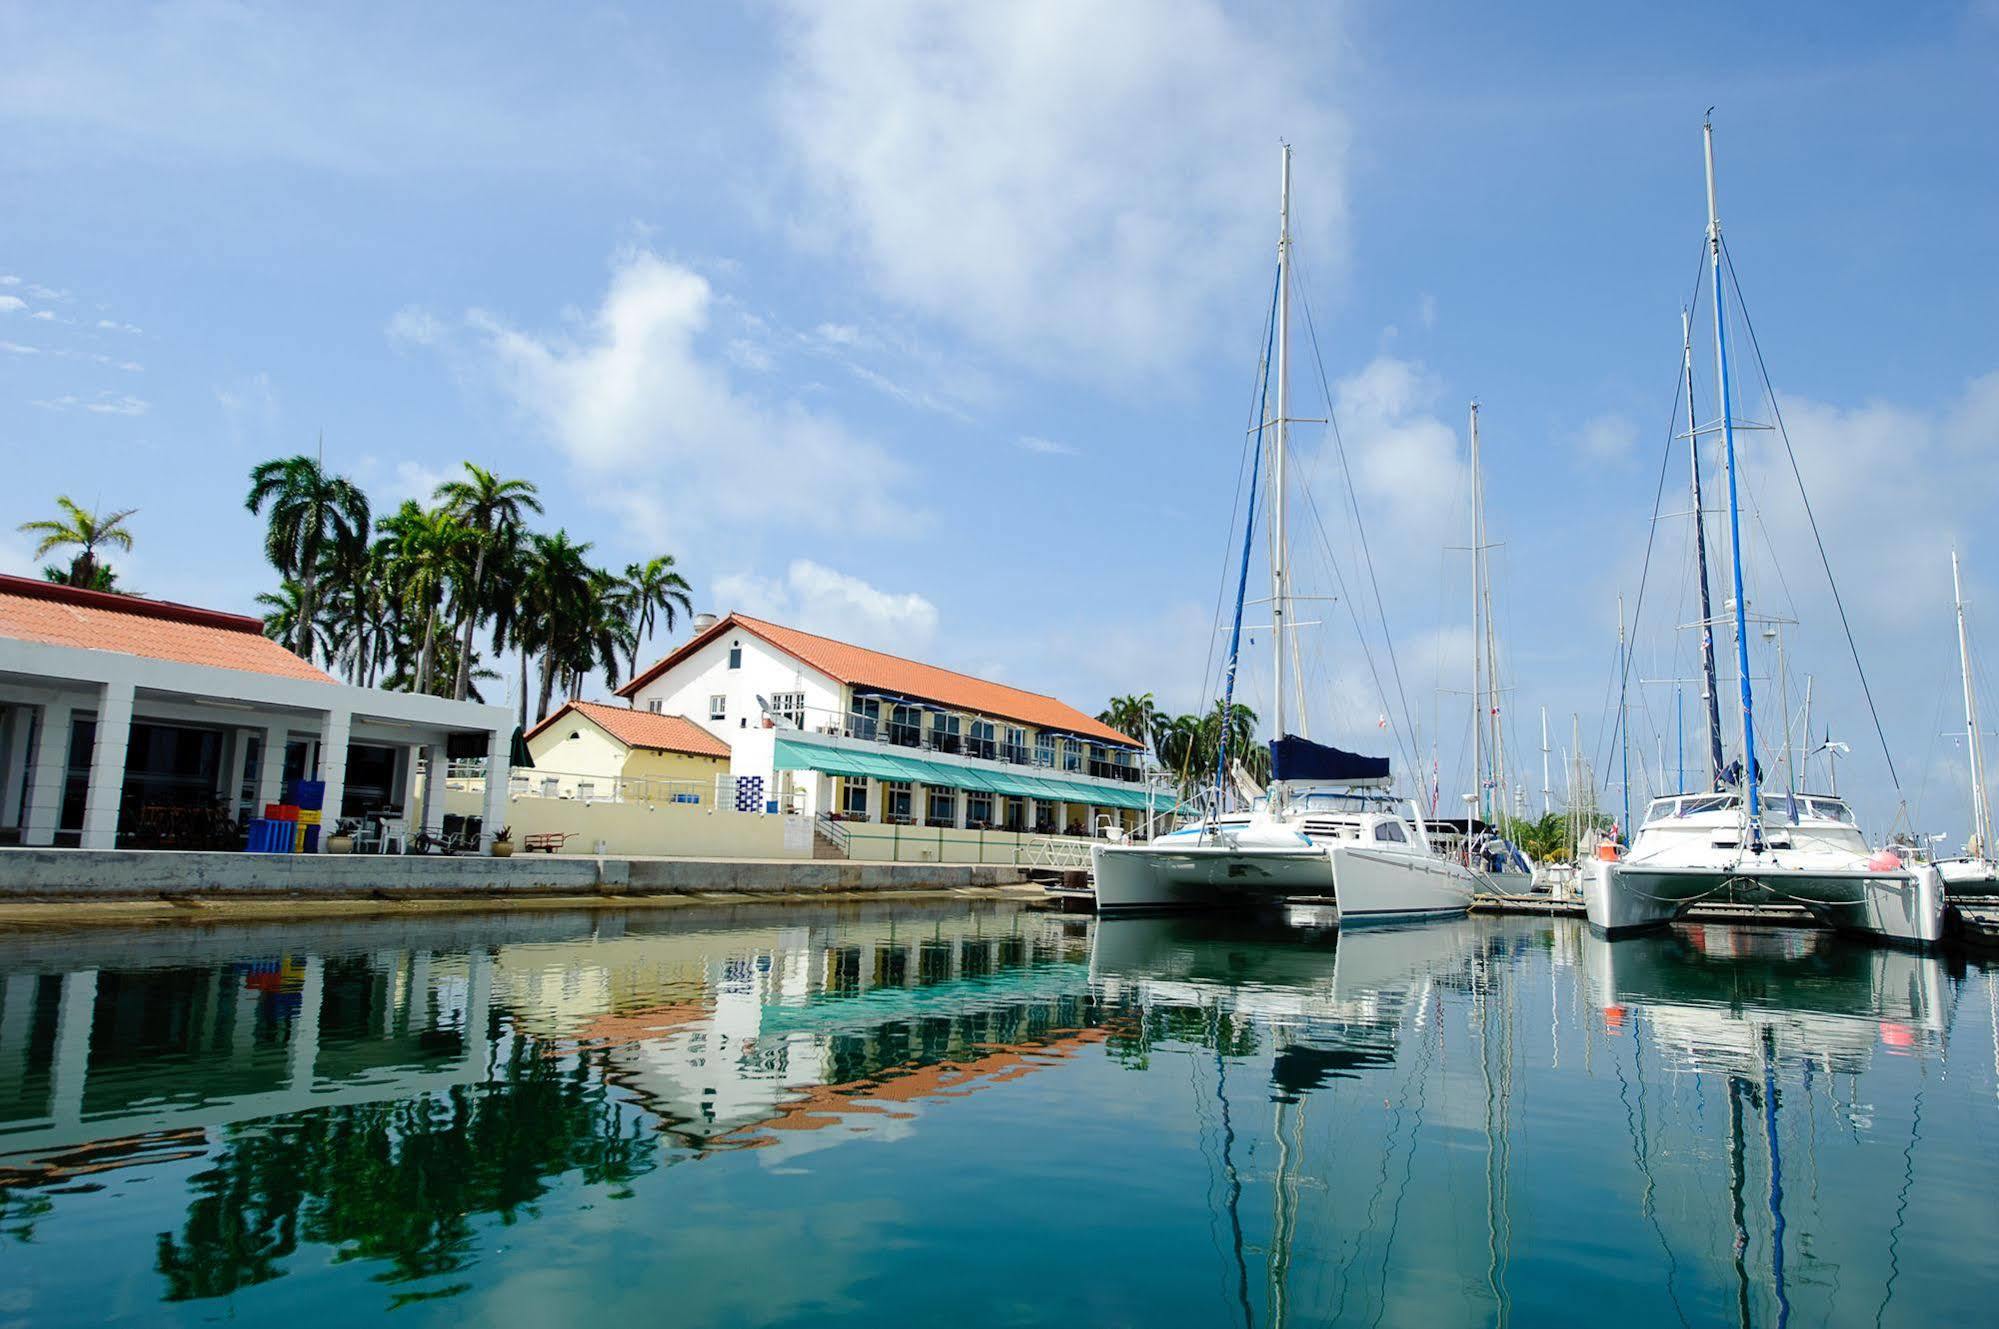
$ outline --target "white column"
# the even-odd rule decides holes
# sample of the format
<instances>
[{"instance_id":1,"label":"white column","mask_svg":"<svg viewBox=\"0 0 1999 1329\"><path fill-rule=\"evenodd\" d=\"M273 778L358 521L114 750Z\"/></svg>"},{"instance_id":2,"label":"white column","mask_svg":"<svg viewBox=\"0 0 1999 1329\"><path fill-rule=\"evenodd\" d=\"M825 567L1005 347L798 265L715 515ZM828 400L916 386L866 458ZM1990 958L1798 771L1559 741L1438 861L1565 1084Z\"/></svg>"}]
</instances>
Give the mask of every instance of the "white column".
<instances>
[{"instance_id":1,"label":"white column","mask_svg":"<svg viewBox=\"0 0 1999 1329\"><path fill-rule=\"evenodd\" d=\"M482 814L481 849L490 849L494 836L502 826L508 810L508 792L510 781L511 734L509 729L494 729L489 733L487 753L485 793Z\"/></svg>"},{"instance_id":2,"label":"white column","mask_svg":"<svg viewBox=\"0 0 1999 1329\"><path fill-rule=\"evenodd\" d=\"M402 746L398 764L399 771L398 786L391 799L392 806L401 808L407 826L407 819L414 814L418 792L417 774L421 753L421 744L411 744Z\"/></svg>"},{"instance_id":3,"label":"white column","mask_svg":"<svg viewBox=\"0 0 1999 1329\"><path fill-rule=\"evenodd\" d=\"M93 748L87 787L81 844L84 849L106 850L115 848L126 765L126 757L131 727L134 689L130 682L105 684L98 707Z\"/></svg>"},{"instance_id":4,"label":"white column","mask_svg":"<svg viewBox=\"0 0 1999 1329\"><path fill-rule=\"evenodd\" d=\"M225 811L233 820L242 805L242 790L247 776L250 741L256 731L238 728L231 731L233 745L229 760L225 767L226 784L223 793ZM261 812L261 808L253 810L253 815Z\"/></svg>"},{"instance_id":5,"label":"white column","mask_svg":"<svg viewBox=\"0 0 1999 1329\"><path fill-rule=\"evenodd\" d=\"M873 778L863 778L863 784L865 801L862 811L864 820L868 822L877 822L881 820L885 796L881 781Z\"/></svg>"},{"instance_id":6,"label":"white column","mask_svg":"<svg viewBox=\"0 0 1999 1329\"><path fill-rule=\"evenodd\" d=\"M96 997L97 975L96 970L85 970L63 975L58 1006L56 1039L52 1069L51 1114L58 1128L78 1126L81 1121Z\"/></svg>"},{"instance_id":7,"label":"white column","mask_svg":"<svg viewBox=\"0 0 1999 1329\"><path fill-rule=\"evenodd\" d=\"M445 745L433 742L425 744L423 749L425 768L422 829L432 836L441 835L445 810L445 777L447 761Z\"/></svg>"},{"instance_id":8,"label":"white column","mask_svg":"<svg viewBox=\"0 0 1999 1329\"><path fill-rule=\"evenodd\" d=\"M31 707L15 704L7 706L4 716L4 731L0 733L0 826L16 826L23 812L23 795L27 787L33 756L28 740L33 713Z\"/></svg>"},{"instance_id":9,"label":"white column","mask_svg":"<svg viewBox=\"0 0 1999 1329\"><path fill-rule=\"evenodd\" d=\"M465 1046L465 1068L483 1074L488 1069L489 1045L487 1041L488 1013L493 981L490 958L485 948L474 946L468 958L467 994L463 1038Z\"/></svg>"},{"instance_id":10,"label":"white column","mask_svg":"<svg viewBox=\"0 0 1999 1329\"><path fill-rule=\"evenodd\" d=\"M305 958L300 1010L292 1034L287 1058L289 1087L295 1094L310 1091L318 1049L321 1008L323 1000L324 980L322 960L316 954Z\"/></svg>"},{"instance_id":11,"label":"white column","mask_svg":"<svg viewBox=\"0 0 1999 1329\"><path fill-rule=\"evenodd\" d=\"M965 829L967 825L970 790L963 788L951 790L953 798L953 827L957 829Z\"/></svg>"},{"instance_id":12,"label":"white column","mask_svg":"<svg viewBox=\"0 0 1999 1329\"><path fill-rule=\"evenodd\" d=\"M257 804L252 814L261 818L265 806L281 802L283 792L283 774L289 738L289 727L281 723L276 725L267 725L264 730L260 750Z\"/></svg>"},{"instance_id":13,"label":"white column","mask_svg":"<svg viewBox=\"0 0 1999 1329\"><path fill-rule=\"evenodd\" d=\"M74 708L67 699L46 703L40 709L23 843L32 846L51 846L57 828L67 768Z\"/></svg>"},{"instance_id":14,"label":"white column","mask_svg":"<svg viewBox=\"0 0 1999 1329\"><path fill-rule=\"evenodd\" d=\"M318 839L320 852L326 852L326 845L332 829L341 814L352 714L344 709L325 712L320 733L320 766L319 777L325 784L321 827Z\"/></svg>"}]
</instances>

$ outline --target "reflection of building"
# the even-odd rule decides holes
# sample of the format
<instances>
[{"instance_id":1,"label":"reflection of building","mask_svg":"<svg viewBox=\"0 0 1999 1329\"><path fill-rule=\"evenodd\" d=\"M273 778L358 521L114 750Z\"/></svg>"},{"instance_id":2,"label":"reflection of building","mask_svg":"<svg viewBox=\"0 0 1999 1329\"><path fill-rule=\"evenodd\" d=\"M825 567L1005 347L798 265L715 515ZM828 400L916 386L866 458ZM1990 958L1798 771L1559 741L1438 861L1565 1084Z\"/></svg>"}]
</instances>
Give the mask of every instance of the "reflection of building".
<instances>
[{"instance_id":1,"label":"reflection of building","mask_svg":"<svg viewBox=\"0 0 1999 1329\"><path fill-rule=\"evenodd\" d=\"M442 776L447 750L458 745L505 770L512 719L508 709L414 694L345 686L268 638L256 618L0 575L0 838L32 846L239 848L225 828L280 800L283 779L312 776L325 781L328 818L408 805L418 753L429 753L429 770Z\"/></svg>"},{"instance_id":2,"label":"reflection of building","mask_svg":"<svg viewBox=\"0 0 1999 1329\"><path fill-rule=\"evenodd\" d=\"M1129 826L1168 802L1142 785L1142 744L1053 698L731 613L619 689L639 709L689 717L730 746L737 780L757 781L769 800L787 802L801 811L906 825L1088 833L1102 818Z\"/></svg>"}]
</instances>

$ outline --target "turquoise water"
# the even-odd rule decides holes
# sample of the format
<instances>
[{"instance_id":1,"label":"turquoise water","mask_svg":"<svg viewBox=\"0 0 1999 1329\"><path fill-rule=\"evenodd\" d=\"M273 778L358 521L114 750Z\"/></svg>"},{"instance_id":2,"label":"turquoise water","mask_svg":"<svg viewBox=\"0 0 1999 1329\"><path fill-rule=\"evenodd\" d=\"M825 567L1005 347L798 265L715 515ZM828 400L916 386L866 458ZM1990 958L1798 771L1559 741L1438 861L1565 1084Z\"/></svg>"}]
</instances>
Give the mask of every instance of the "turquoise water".
<instances>
[{"instance_id":1,"label":"turquoise water","mask_svg":"<svg viewBox=\"0 0 1999 1329\"><path fill-rule=\"evenodd\" d=\"M0 936L0 1324L163 1323L399 1324L1538 1325L1609 1313L1621 1329L1647 1325L1980 1323L1999 1284L1999 1041L1995 971L1798 932L1691 928L1610 946L1570 922L1511 918L1370 931L1065 917L1006 908L902 905L480 917Z\"/></svg>"}]
</instances>

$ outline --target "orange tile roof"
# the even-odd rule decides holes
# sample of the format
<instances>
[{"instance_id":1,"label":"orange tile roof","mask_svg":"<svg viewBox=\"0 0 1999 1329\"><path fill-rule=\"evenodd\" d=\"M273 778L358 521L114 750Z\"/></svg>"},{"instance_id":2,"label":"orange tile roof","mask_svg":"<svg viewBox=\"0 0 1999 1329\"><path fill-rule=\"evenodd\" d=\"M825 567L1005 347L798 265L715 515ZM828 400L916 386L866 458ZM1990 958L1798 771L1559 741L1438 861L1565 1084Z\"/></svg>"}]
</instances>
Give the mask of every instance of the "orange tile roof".
<instances>
[{"instance_id":1,"label":"orange tile roof","mask_svg":"<svg viewBox=\"0 0 1999 1329\"><path fill-rule=\"evenodd\" d=\"M0 636L54 646L106 651L194 665L210 666L316 682L334 683L329 675L264 635L262 622L255 618L134 596L79 589L26 577L0 575Z\"/></svg>"},{"instance_id":2,"label":"orange tile roof","mask_svg":"<svg viewBox=\"0 0 1999 1329\"><path fill-rule=\"evenodd\" d=\"M870 688L1105 742L1140 747L1141 743L1054 698L741 615L732 612L618 689L618 695L629 697L700 647L733 627L756 636L843 684Z\"/></svg>"},{"instance_id":3,"label":"orange tile roof","mask_svg":"<svg viewBox=\"0 0 1999 1329\"><path fill-rule=\"evenodd\" d=\"M552 725L564 715L573 712L586 717L626 746L726 759L731 755L731 747L685 716L655 713L595 702L569 701L530 730L525 737L530 739Z\"/></svg>"}]
</instances>

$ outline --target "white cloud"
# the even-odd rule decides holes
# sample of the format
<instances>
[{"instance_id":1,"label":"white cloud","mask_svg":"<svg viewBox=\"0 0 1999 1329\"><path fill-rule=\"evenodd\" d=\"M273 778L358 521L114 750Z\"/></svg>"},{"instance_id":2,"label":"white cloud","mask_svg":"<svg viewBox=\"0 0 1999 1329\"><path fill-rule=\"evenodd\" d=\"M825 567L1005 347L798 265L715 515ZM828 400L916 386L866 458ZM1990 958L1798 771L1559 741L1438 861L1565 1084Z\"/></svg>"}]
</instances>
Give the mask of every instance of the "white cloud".
<instances>
[{"instance_id":1,"label":"white cloud","mask_svg":"<svg viewBox=\"0 0 1999 1329\"><path fill-rule=\"evenodd\" d=\"M1584 422L1575 439L1576 445L1586 458L1597 461L1621 461L1631 457L1638 444L1638 431L1629 418L1619 413L1604 413Z\"/></svg>"},{"instance_id":2,"label":"white cloud","mask_svg":"<svg viewBox=\"0 0 1999 1329\"><path fill-rule=\"evenodd\" d=\"M1358 501L1371 539L1382 541L1374 547L1378 563L1388 549L1432 550L1440 543L1439 510L1451 511L1467 491L1469 466L1454 428L1433 412L1442 395L1441 383L1419 362L1379 355L1356 373L1335 383L1335 408ZM1314 472L1335 485L1341 484L1337 461L1322 458L1314 464ZM1319 508L1329 514L1342 504L1321 500Z\"/></svg>"},{"instance_id":3,"label":"white cloud","mask_svg":"<svg viewBox=\"0 0 1999 1329\"><path fill-rule=\"evenodd\" d=\"M774 368L775 360L768 350L747 339L737 338L729 341L725 350L730 363L740 368L760 373L767 373Z\"/></svg>"},{"instance_id":4,"label":"white cloud","mask_svg":"<svg viewBox=\"0 0 1999 1329\"><path fill-rule=\"evenodd\" d=\"M65 290L53 289L37 283L29 282L25 288L32 298L57 302L64 302L70 299L70 293Z\"/></svg>"},{"instance_id":5,"label":"white cloud","mask_svg":"<svg viewBox=\"0 0 1999 1329\"><path fill-rule=\"evenodd\" d=\"M1300 50L1324 57L1324 44L1268 38L1211 2L1162 6L1131 0L944 6L896 2L828 5L792 0L776 111L780 133L807 182L796 212L806 243L853 250L889 297L1033 362L1130 370L1165 366L1213 337L1218 314L1254 304L1255 276L1272 258L1279 137L1300 144L1294 187L1303 246L1331 276L1342 212L1343 124L1315 96L1328 77L1323 63L1308 77Z\"/></svg>"},{"instance_id":6,"label":"white cloud","mask_svg":"<svg viewBox=\"0 0 1999 1329\"><path fill-rule=\"evenodd\" d=\"M384 488L389 501L384 507L397 507L407 498L426 505L431 503L436 490L444 481L462 473L452 469L433 468L411 460L403 460L396 463L392 478Z\"/></svg>"},{"instance_id":7,"label":"white cloud","mask_svg":"<svg viewBox=\"0 0 1999 1329\"><path fill-rule=\"evenodd\" d=\"M22 279L16 275L10 274L0 274L0 286L17 286L21 284Z\"/></svg>"},{"instance_id":8,"label":"white cloud","mask_svg":"<svg viewBox=\"0 0 1999 1329\"><path fill-rule=\"evenodd\" d=\"M26 303L18 297L10 295L0 295L0 313L11 313L18 312L26 308Z\"/></svg>"},{"instance_id":9,"label":"white cloud","mask_svg":"<svg viewBox=\"0 0 1999 1329\"><path fill-rule=\"evenodd\" d=\"M392 342L421 346L435 345L445 333L444 325L431 313L417 306L406 306L392 315L386 326L386 334Z\"/></svg>"},{"instance_id":10,"label":"white cloud","mask_svg":"<svg viewBox=\"0 0 1999 1329\"><path fill-rule=\"evenodd\" d=\"M259 372L228 386L216 389L215 396L233 434L239 438L252 431L268 431L276 425L279 414L278 395L268 372Z\"/></svg>"},{"instance_id":11,"label":"white cloud","mask_svg":"<svg viewBox=\"0 0 1999 1329\"><path fill-rule=\"evenodd\" d=\"M40 348L31 345L27 345L6 340L0 340L0 351L20 355L30 355L39 353Z\"/></svg>"},{"instance_id":12,"label":"white cloud","mask_svg":"<svg viewBox=\"0 0 1999 1329\"><path fill-rule=\"evenodd\" d=\"M139 334L142 330L133 324L107 318L98 320L95 325L98 330L118 331L130 334Z\"/></svg>"},{"instance_id":13,"label":"white cloud","mask_svg":"<svg viewBox=\"0 0 1999 1329\"><path fill-rule=\"evenodd\" d=\"M1076 456L1077 450L1070 445L1034 435L1024 435L1017 439L1017 446L1026 451L1040 455L1059 456Z\"/></svg>"},{"instance_id":14,"label":"white cloud","mask_svg":"<svg viewBox=\"0 0 1999 1329\"><path fill-rule=\"evenodd\" d=\"M886 592L861 579L803 558L792 561L780 579L742 571L717 578L713 589L722 612L736 610L804 630L895 653L916 656L928 649L935 639L939 616L935 605L920 594Z\"/></svg>"},{"instance_id":15,"label":"white cloud","mask_svg":"<svg viewBox=\"0 0 1999 1329\"><path fill-rule=\"evenodd\" d=\"M482 358L516 407L621 502L644 492L680 522L706 526L718 518L764 526L779 522L833 530L908 531L912 520L901 496L906 469L878 446L854 435L839 421L763 389L754 397L736 391L722 357L706 353L714 294L703 276L641 249L622 256L598 310L567 334L541 335L518 330L494 314L472 310L466 322L479 339ZM656 527L646 532L649 544L660 537Z\"/></svg>"},{"instance_id":16,"label":"white cloud","mask_svg":"<svg viewBox=\"0 0 1999 1329\"><path fill-rule=\"evenodd\" d=\"M98 398L84 405L84 410L95 413L128 416L138 416L149 412L151 403L127 394L106 393L99 394Z\"/></svg>"},{"instance_id":17,"label":"white cloud","mask_svg":"<svg viewBox=\"0 0 1999 1329\"><path fill-rule=\"evenodd\" d=\"M52 311L44 309L45 310L38 310L30 314L31 319L43 321L55 321L56 316Z\"/></svg>"}]
</instances>

